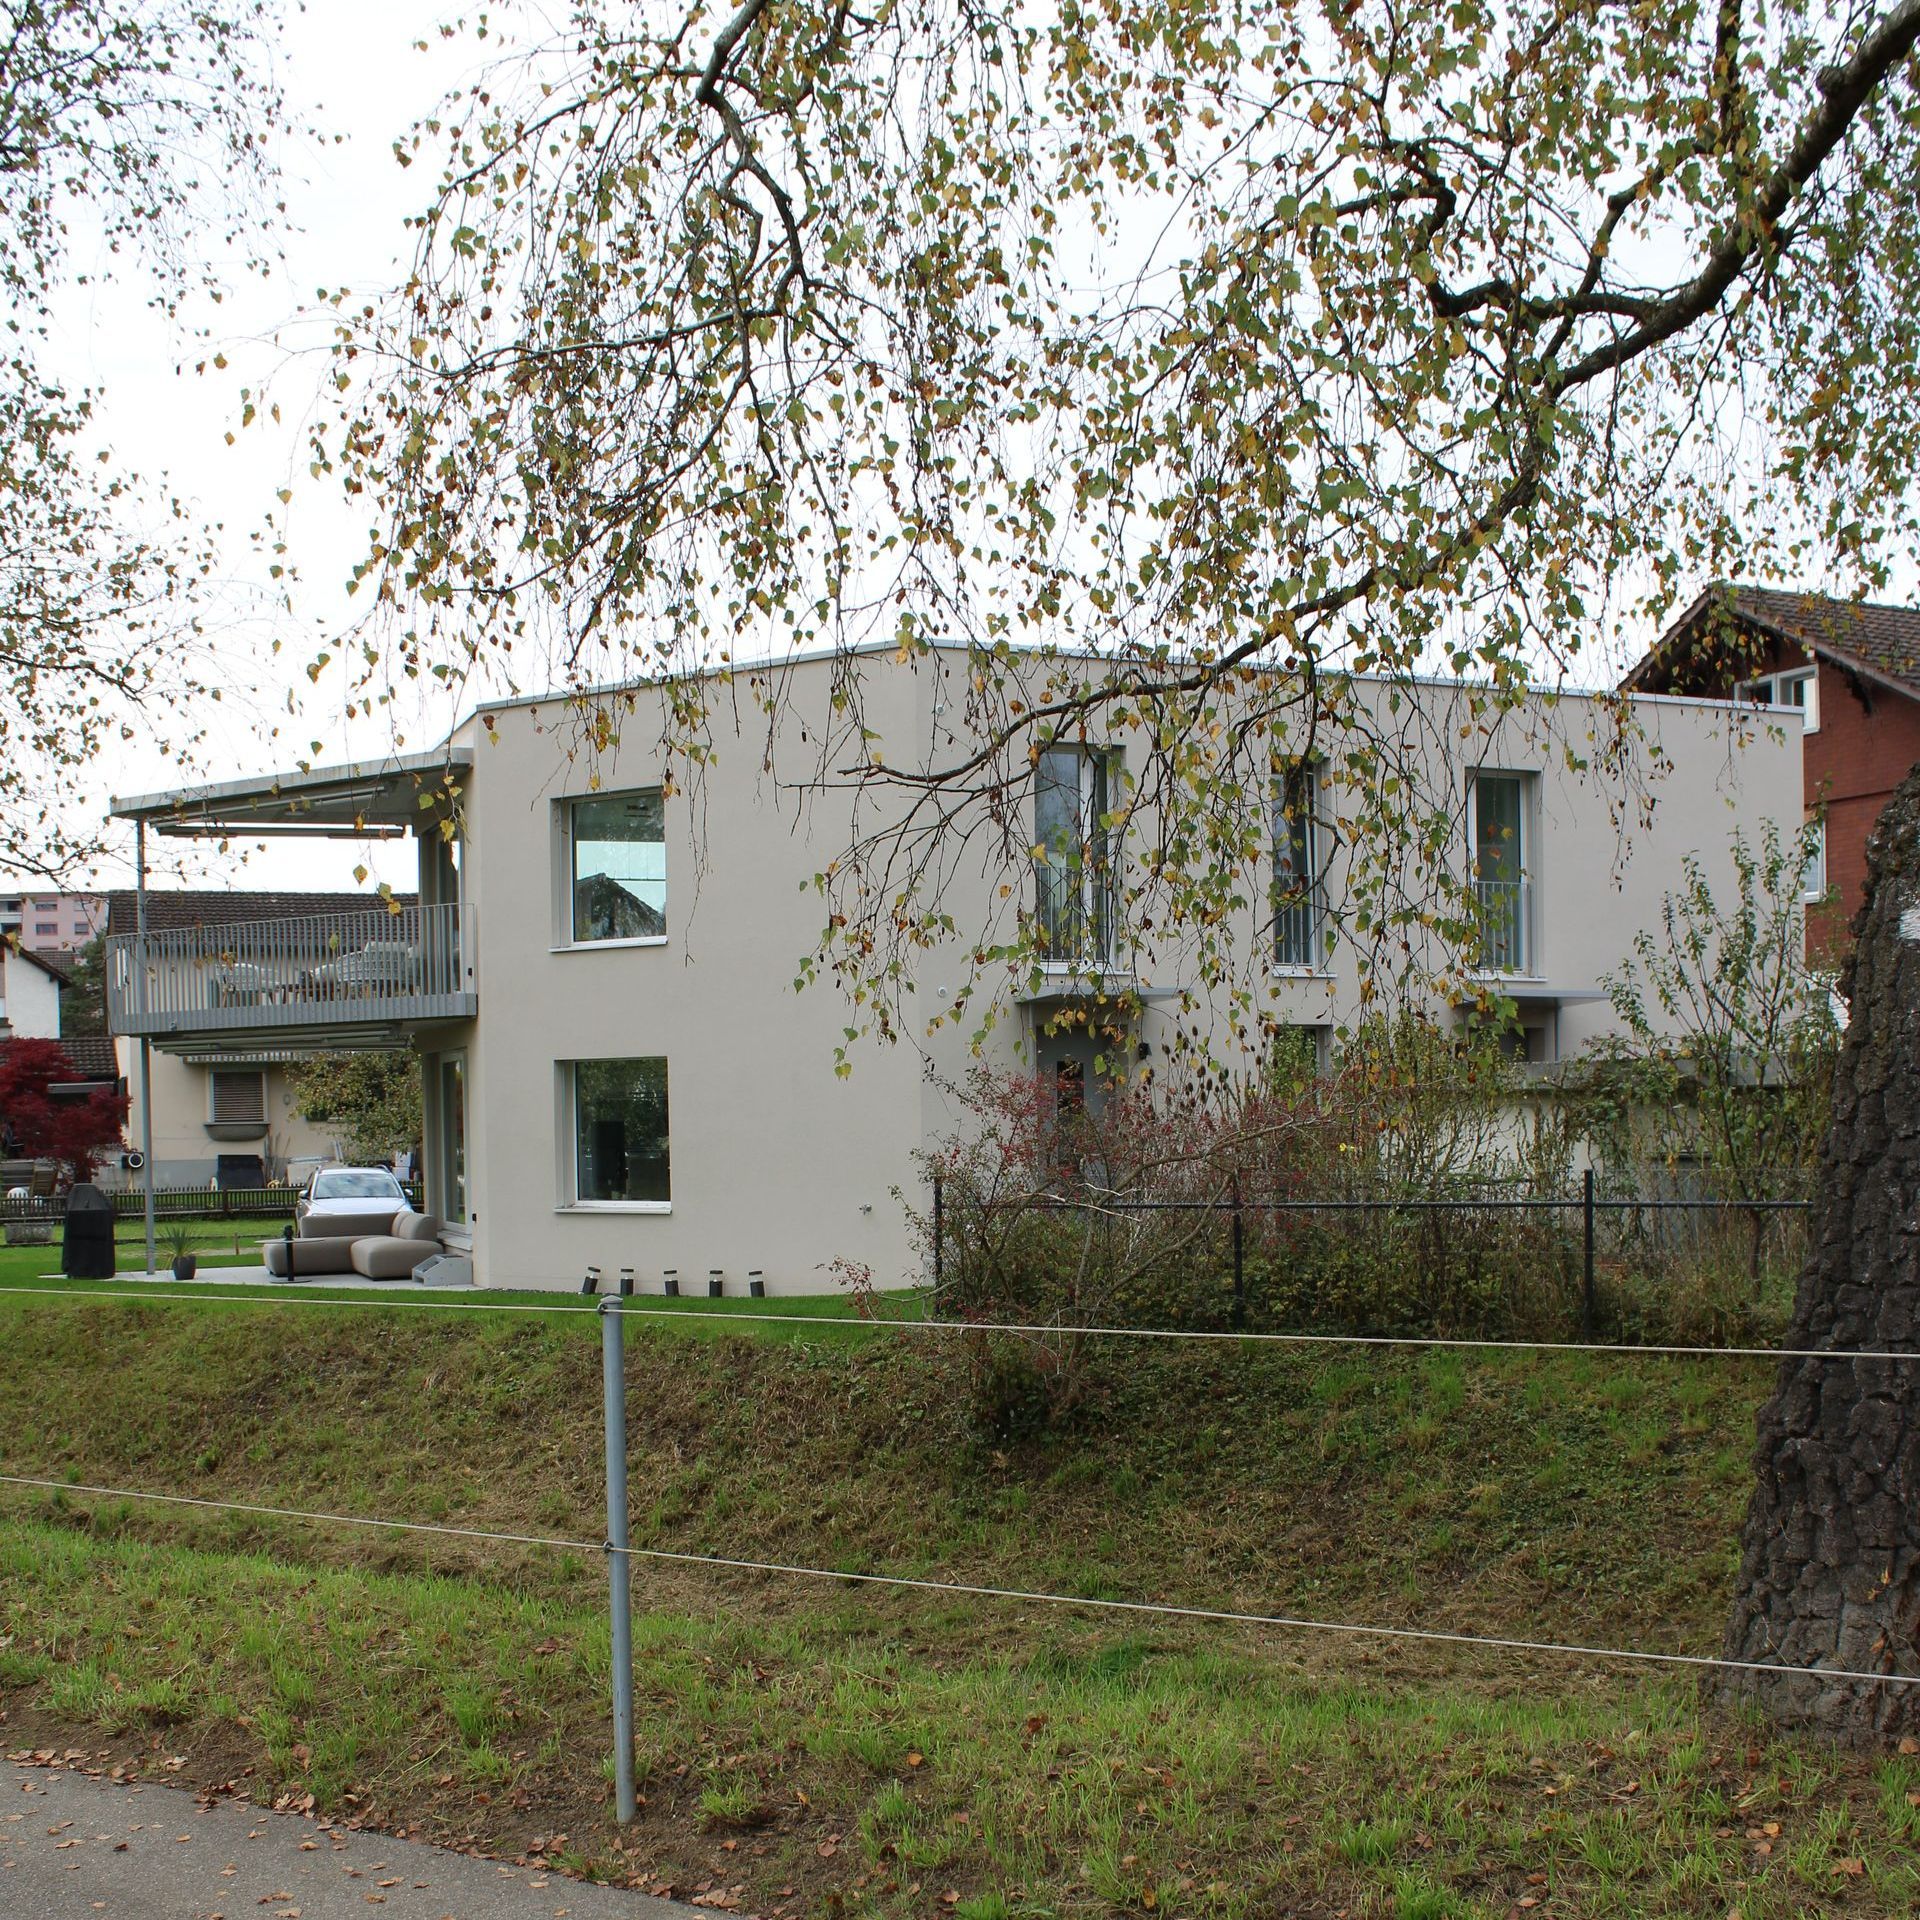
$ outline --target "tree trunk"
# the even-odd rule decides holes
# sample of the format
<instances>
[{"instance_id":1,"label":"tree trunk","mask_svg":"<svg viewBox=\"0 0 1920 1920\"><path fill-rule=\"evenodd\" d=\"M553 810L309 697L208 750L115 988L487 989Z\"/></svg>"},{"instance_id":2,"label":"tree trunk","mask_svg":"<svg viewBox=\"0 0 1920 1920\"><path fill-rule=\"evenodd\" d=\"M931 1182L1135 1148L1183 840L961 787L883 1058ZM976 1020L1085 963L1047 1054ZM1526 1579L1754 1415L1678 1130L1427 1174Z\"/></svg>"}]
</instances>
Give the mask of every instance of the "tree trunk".
<instances>
[{"instance_id":1,"label":"tree trunk","mask_svg":"<svg viewBox=\"0 0 1920 1920\"><path fill-rule=\"evenodd\" d=\"M1738 1591L1724 1644L1728 1659L1920 1676L1920 1362L1804 1359L1786 1361L1758 1420L1757 1481L1745 1525ZM1920 767L1890 801L1869 843L1867 899L1854 927L1849 1026L1835 1071L1832 1117L1813 1200L1809 1252L1786 1345L1813 1350L1920 1350ZM1774 1720L1862 1744L1920 1731L1920 1687L1742 1672L1717 1677L1722 1699L1754 1706Z\"/></svg>"}]
</instances>

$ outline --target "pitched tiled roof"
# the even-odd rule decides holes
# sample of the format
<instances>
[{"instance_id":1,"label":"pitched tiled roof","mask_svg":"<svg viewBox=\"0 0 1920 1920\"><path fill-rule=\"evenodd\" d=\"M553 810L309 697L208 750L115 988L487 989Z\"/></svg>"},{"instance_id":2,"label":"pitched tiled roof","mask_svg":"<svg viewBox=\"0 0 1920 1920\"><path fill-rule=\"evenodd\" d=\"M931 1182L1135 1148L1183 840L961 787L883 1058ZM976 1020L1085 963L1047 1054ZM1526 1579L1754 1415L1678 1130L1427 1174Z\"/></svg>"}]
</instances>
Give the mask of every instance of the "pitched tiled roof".
<instances>
[{"instance_id":1,"label":"pitched tiled roof","mask_svg":"<svg viewBox=\"0 0 1920 1920\"><path fill-rule=\"evenodd\" d=\"M69 1059L78 1079L109 1081L119 1078L119 1069L112 1039L104 1035L82 1035L63 1038L57 1042ZM14 1044L11 1038L0 1039L0 1050Z\"/></svg>"},{"instance_id":2,"label":"pitched tiled roof","mask_svg":"<svg viewBox=\"0 0 1920 1920\"><path fill-rule=\"evenodd\" d=\"M383 897L371 892L234 891L222 889L148 890L147 915L149 931L377 910L386 903ZM108 935L130 934L136 931L136 892L130 888L108 892ZM415 904L416 895L395 893L392 898L403 906Z\"/></svg>"},{"instance_id":3,"label":"pitched tiled roof","mask_svg":"<svg viewBox=\"0 0 1920 1920\"><path fill-rule=\"evenodd\" d=\"M56 951L17 947L8 946L9 956L28 962L64 985L70 984L69 975L71 956Z\"/></svg>"},{"instance_id":4,"label":"pitched tiled roof","mask_svg":"<svg viewBox=\"0 0 1920 1920\"><path fill-rule=\"evenodd\" d=\"M1630 691L1662 685L1682 666L1683 658L1709 617L1717 613L1749 628L1789 642L1920 700L1920 608L1838 599L1805 591L1714 584L1676 621L1622 682Z\"/></svg>"}]
</instances>

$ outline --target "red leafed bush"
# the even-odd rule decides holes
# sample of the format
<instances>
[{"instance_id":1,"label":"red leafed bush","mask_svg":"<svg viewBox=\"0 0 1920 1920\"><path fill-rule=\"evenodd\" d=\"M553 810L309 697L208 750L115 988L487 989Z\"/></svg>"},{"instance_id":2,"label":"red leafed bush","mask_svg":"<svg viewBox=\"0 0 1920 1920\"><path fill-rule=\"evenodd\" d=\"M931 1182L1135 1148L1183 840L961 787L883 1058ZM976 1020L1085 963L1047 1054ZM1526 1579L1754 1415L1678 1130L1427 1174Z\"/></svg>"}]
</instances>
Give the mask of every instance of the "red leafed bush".
<instances>
[{"instance_id":1,"label":"red leafed bush","mask_svg":"<svg viewBox=\"0 0 1920 1920\"><path fill-rule=\"evenodd\" d=\"M56 1040L17 1037L0 1048L0 1114L18 1155L56 1160L74 1182L89 1180L102 1153L119 1148L127 1115L128 1099L110 1087L98 1086L81 1093L56 1090L74 1086L80 1077L70 1058Z\"/></svg>"}]
</instances>

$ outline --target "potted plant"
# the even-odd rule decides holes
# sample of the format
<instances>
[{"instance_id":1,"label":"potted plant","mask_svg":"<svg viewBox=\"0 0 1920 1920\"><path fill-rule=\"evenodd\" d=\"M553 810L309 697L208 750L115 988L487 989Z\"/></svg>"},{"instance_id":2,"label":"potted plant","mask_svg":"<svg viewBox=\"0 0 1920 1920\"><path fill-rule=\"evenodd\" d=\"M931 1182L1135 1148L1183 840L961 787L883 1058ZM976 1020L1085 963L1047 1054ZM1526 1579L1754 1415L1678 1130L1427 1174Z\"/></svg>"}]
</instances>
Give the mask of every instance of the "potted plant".
<instances>
[{"instance_id":1,"label":"potted plant","mask_svg":"<svg viewBox=\"0 0 1920 1920\"><path fill-rule=\"evenodd\" d=\"M192 1246L190 1228L184 1223L175 1223L166 1230L165 1243L171 1258L171 1272L177 1281L193 1280L197 1271L197 1256Z\"/></svg>"}]
</instances>

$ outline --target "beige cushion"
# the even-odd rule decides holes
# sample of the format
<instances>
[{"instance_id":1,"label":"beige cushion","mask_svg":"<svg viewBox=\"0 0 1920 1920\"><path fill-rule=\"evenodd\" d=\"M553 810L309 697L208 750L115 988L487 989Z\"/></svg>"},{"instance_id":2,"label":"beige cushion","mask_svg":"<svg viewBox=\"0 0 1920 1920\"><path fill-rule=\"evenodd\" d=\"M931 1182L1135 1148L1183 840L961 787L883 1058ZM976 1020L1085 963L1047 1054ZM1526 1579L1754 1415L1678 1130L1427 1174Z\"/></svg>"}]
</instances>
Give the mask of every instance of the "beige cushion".
<instances>
[{"instance_id":1,"label":"beige cushion","mask_svg":"<svg viewBox=\"0 0 1920 1920\"><path fill-rule=\"evenodd\" d=\"M339 1212L308 1215L300 1225L300 1237L329 1238L355 1238L365 1235L386 1235L392 1233L396 1214L396 1209L385 1207L362 1212Z\"/></svg>"},{"instance_id":2,"label":"beige cushion","mask_svg":"<svg viewBox=\"0 0 1920 1920\"><path fill-rule=\"evenodd\" d=\"M438 1243L442 1223L437 1217L418 1213L403 1212L395 1216L391 1229L393 1237L415 1241Z\"/></svg>"},{"instance_id":3,"label":"beige cushion","mask_svg":"<svg viewBox=\"0 0 1920 1920\"><path fill-rule=\"evenodd\" d=\"M351 1242L351 1266L354 1271L367 1278L379 1280L410 1278L415 1266L431 1256L431 1250L418 1240L391 1236L367 1236Z\"/></svg>"},{"instance_id":4,"label":"beige cushion","mask_svg":"<svg viewBox=\"0 0 1920 1920\"><path fill-rule=\"evenodd\" d=\"M292 1275L343 1274L353 1270L352 1254L355 1242L349 1237L317 1237L296 1239L290 1243L284 1237L262 1242L263 1263L275 1278L289 1278L288 1253L292 1253Z\"/></svg>"}]
</instances>

